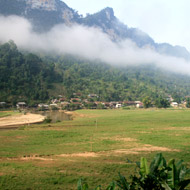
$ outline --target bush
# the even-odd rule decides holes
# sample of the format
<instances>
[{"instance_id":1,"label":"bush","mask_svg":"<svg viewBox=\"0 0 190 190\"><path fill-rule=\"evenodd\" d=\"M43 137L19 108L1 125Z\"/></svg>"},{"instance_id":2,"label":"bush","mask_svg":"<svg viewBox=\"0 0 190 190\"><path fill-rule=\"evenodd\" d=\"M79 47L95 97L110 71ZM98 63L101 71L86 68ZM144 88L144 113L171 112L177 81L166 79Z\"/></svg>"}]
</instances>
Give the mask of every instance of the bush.
<instances>
[{"instance_id":1,"label":"bush","mask_svg":"<svg viewBox=\"0 0 190 190\"><path fill-rule=\"evenodd\" d=\"M135 175L131 176L131 180L130 182L123 176L119 173L119 177L118 180L112 182L106 189L107 190L185 190L185 189L190 183L190 179L185 179L186 175L186 174L190 173L190 169L187 169L182 160L181 160L176 163L175 164L175 159L172 159L167 163L165 159L162 155L163 154L159 153L155 157L151 163L150 166L148 166L146 158L141 158L141 160L137 165L139 168L139 172L138 176ZM88 185L84 180L80 179L78 182L78 190L89 190ZM100 185L95 188L95 190L101 190L101 186Z\"/></svg>"},{"instance_id":2,"label":"bush","mask_svg":"<svg viewBox=\"0 0 190 190\"><path fill-rule=\"evenodd\" d=\"M48 118L45 118L44 123L51 123L52 119L50 117L46 117Z\"/></svg>"}]
</instances>

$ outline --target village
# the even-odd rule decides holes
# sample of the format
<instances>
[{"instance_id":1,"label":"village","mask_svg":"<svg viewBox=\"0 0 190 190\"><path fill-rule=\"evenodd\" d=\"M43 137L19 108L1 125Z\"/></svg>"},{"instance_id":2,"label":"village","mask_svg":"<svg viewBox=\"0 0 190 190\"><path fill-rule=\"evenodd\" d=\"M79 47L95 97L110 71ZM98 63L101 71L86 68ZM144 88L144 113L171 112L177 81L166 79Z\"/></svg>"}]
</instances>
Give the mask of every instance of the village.
<instances>
[{"instance_id":1,"label":"village","mask_svg":"<svg viewBox=\"0 0 190 190\"><path fill-rule=\"evenodd\" d=\"M98 97L99 98L97 94L90 94L85 98L84 99L81 93L73 93L73 97L69 99L63 96L64 95L59 95L55 98L51 99L48 103L40 103L34 106L37 110L41 111L52 110L67 110L71 111L79 109L116 109L123 108L127 109L136 108L145 108L144 103L138 100L134 101L109 101L111 102L98 101ZM168 107L179 108L185 108L187 103L186 101L182 101L180 104L174 101L170 94L166 99L169 102L170 106ZM16 104L16 108L19 109L23 109L30 108L27 103L27 102L22 101L24 102L19 102ZM10 106L5 102L0 102L0 109L7 108ZM151 107L156 107L152 101L150 108Z\"/></svg>"}]
</instances>

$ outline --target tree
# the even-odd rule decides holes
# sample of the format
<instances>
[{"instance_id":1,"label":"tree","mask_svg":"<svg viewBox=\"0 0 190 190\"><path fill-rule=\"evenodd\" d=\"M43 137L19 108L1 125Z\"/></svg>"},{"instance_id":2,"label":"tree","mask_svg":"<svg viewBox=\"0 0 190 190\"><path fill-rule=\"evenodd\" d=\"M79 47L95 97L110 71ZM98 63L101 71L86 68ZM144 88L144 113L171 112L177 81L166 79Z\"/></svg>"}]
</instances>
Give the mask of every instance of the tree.
<instances>
[{"instance_id":1,"label":"tree","mask_svg":"<svg viewBox=\"0 0 190 190\"><path fill-rule=\"evenodd\" d=\"M157 98L155 102L155 106L158 108L166 108L170 106L170 104L168 100L161 97Z\"/></svg>"},{"instance_id":2,"label":"tree","mask_svg":"<svg viewBox=\"0 0 190 190\"><path fill-rule=\"evenodd\" d=\"M143 104L145 108L147 108L151 107L152 103L152 102L151 98L147 96L147 98L146 96L143 100Z\"/></svg>"},{"instance_id":3,"label":"tree","mask_svg":"<svg viewBox=\"0 0 190 190\"><path fill-rule=\"evenodd\" d=\"M189 108L190 108L190 98L187 98L186 101L186 107Z\"/></svg>"}]
</instances>

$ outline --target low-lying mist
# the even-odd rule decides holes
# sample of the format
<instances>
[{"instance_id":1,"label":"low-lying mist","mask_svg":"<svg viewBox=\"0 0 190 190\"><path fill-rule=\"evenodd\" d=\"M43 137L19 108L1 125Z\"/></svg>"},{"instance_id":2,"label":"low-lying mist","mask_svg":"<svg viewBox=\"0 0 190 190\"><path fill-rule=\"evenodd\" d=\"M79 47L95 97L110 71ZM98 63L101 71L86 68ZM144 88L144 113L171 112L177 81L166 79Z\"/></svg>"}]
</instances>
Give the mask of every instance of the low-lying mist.
<instances>
[{"instance_id":1,"label":"low-lying mist","mask_svg":"<svg viewBox=\"0 0 190 190\"><path fill-rule=\"evenodd\" d=\"M184 74L190 74L190 63L189 63L183 59L167 56L161 55L157 53L149 47L139 48L133 42L129 40L125 40L119 43L115 43L111 40L107 34L103 33L100 29L91 27L91 28L84 26L78 25L74 25L70 27L63 25L58 25L53 28L49 31L45 33L41 34L36 33L33 31L31 23L27 20L23 18L16 16L10 16L8 17L0 16L0 24L1 28L0 33L0 42L4 43L10 40L13 40L21 50L31 51L35 53L40 51L45 53L62 54L69 54L83 57L92 60L100 60L100 61L115 65L123 65L121 66L130 65L151 64L155 64L157 67L162 68L167 70Z\"/></svg>"}]
</instances>

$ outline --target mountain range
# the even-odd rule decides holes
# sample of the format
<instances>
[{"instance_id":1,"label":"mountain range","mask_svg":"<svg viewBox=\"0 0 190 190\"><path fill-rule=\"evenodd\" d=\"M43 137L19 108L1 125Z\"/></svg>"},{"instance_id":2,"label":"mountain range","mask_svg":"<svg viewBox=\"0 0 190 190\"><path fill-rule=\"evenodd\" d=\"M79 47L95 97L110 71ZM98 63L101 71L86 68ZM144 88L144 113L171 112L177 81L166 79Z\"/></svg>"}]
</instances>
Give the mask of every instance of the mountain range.
<instances>
[{"instance_id":1,"label":"mountain range","mask_svg":"<svg viewBox=\"0 0 190 190\"><path fill-rule=\"evenodd\" d=\"M167 43L157 43L147 34L137 28L131 28L121 22L114 14L114 10L108 7L94 14L89 14L85 17L79 15L77 11L71 8L62 1L58 0L0 0L0 14L5 16L14 15L20 16L26 18L32 23L34 31L40 33L49 31L53 27L58 24L64 24L68 26L71 26L75 24L84 25L90 27L95 27L99 28L104 32L109 35L114 42L118 42L127 39L129 39L136 43L137 46L141 48L145 47L149 47L157 52L161 54L182 58L186 60L190 60L190 54L185 47L179 46L173 46Z\"/></svg>"}]
</instances>

